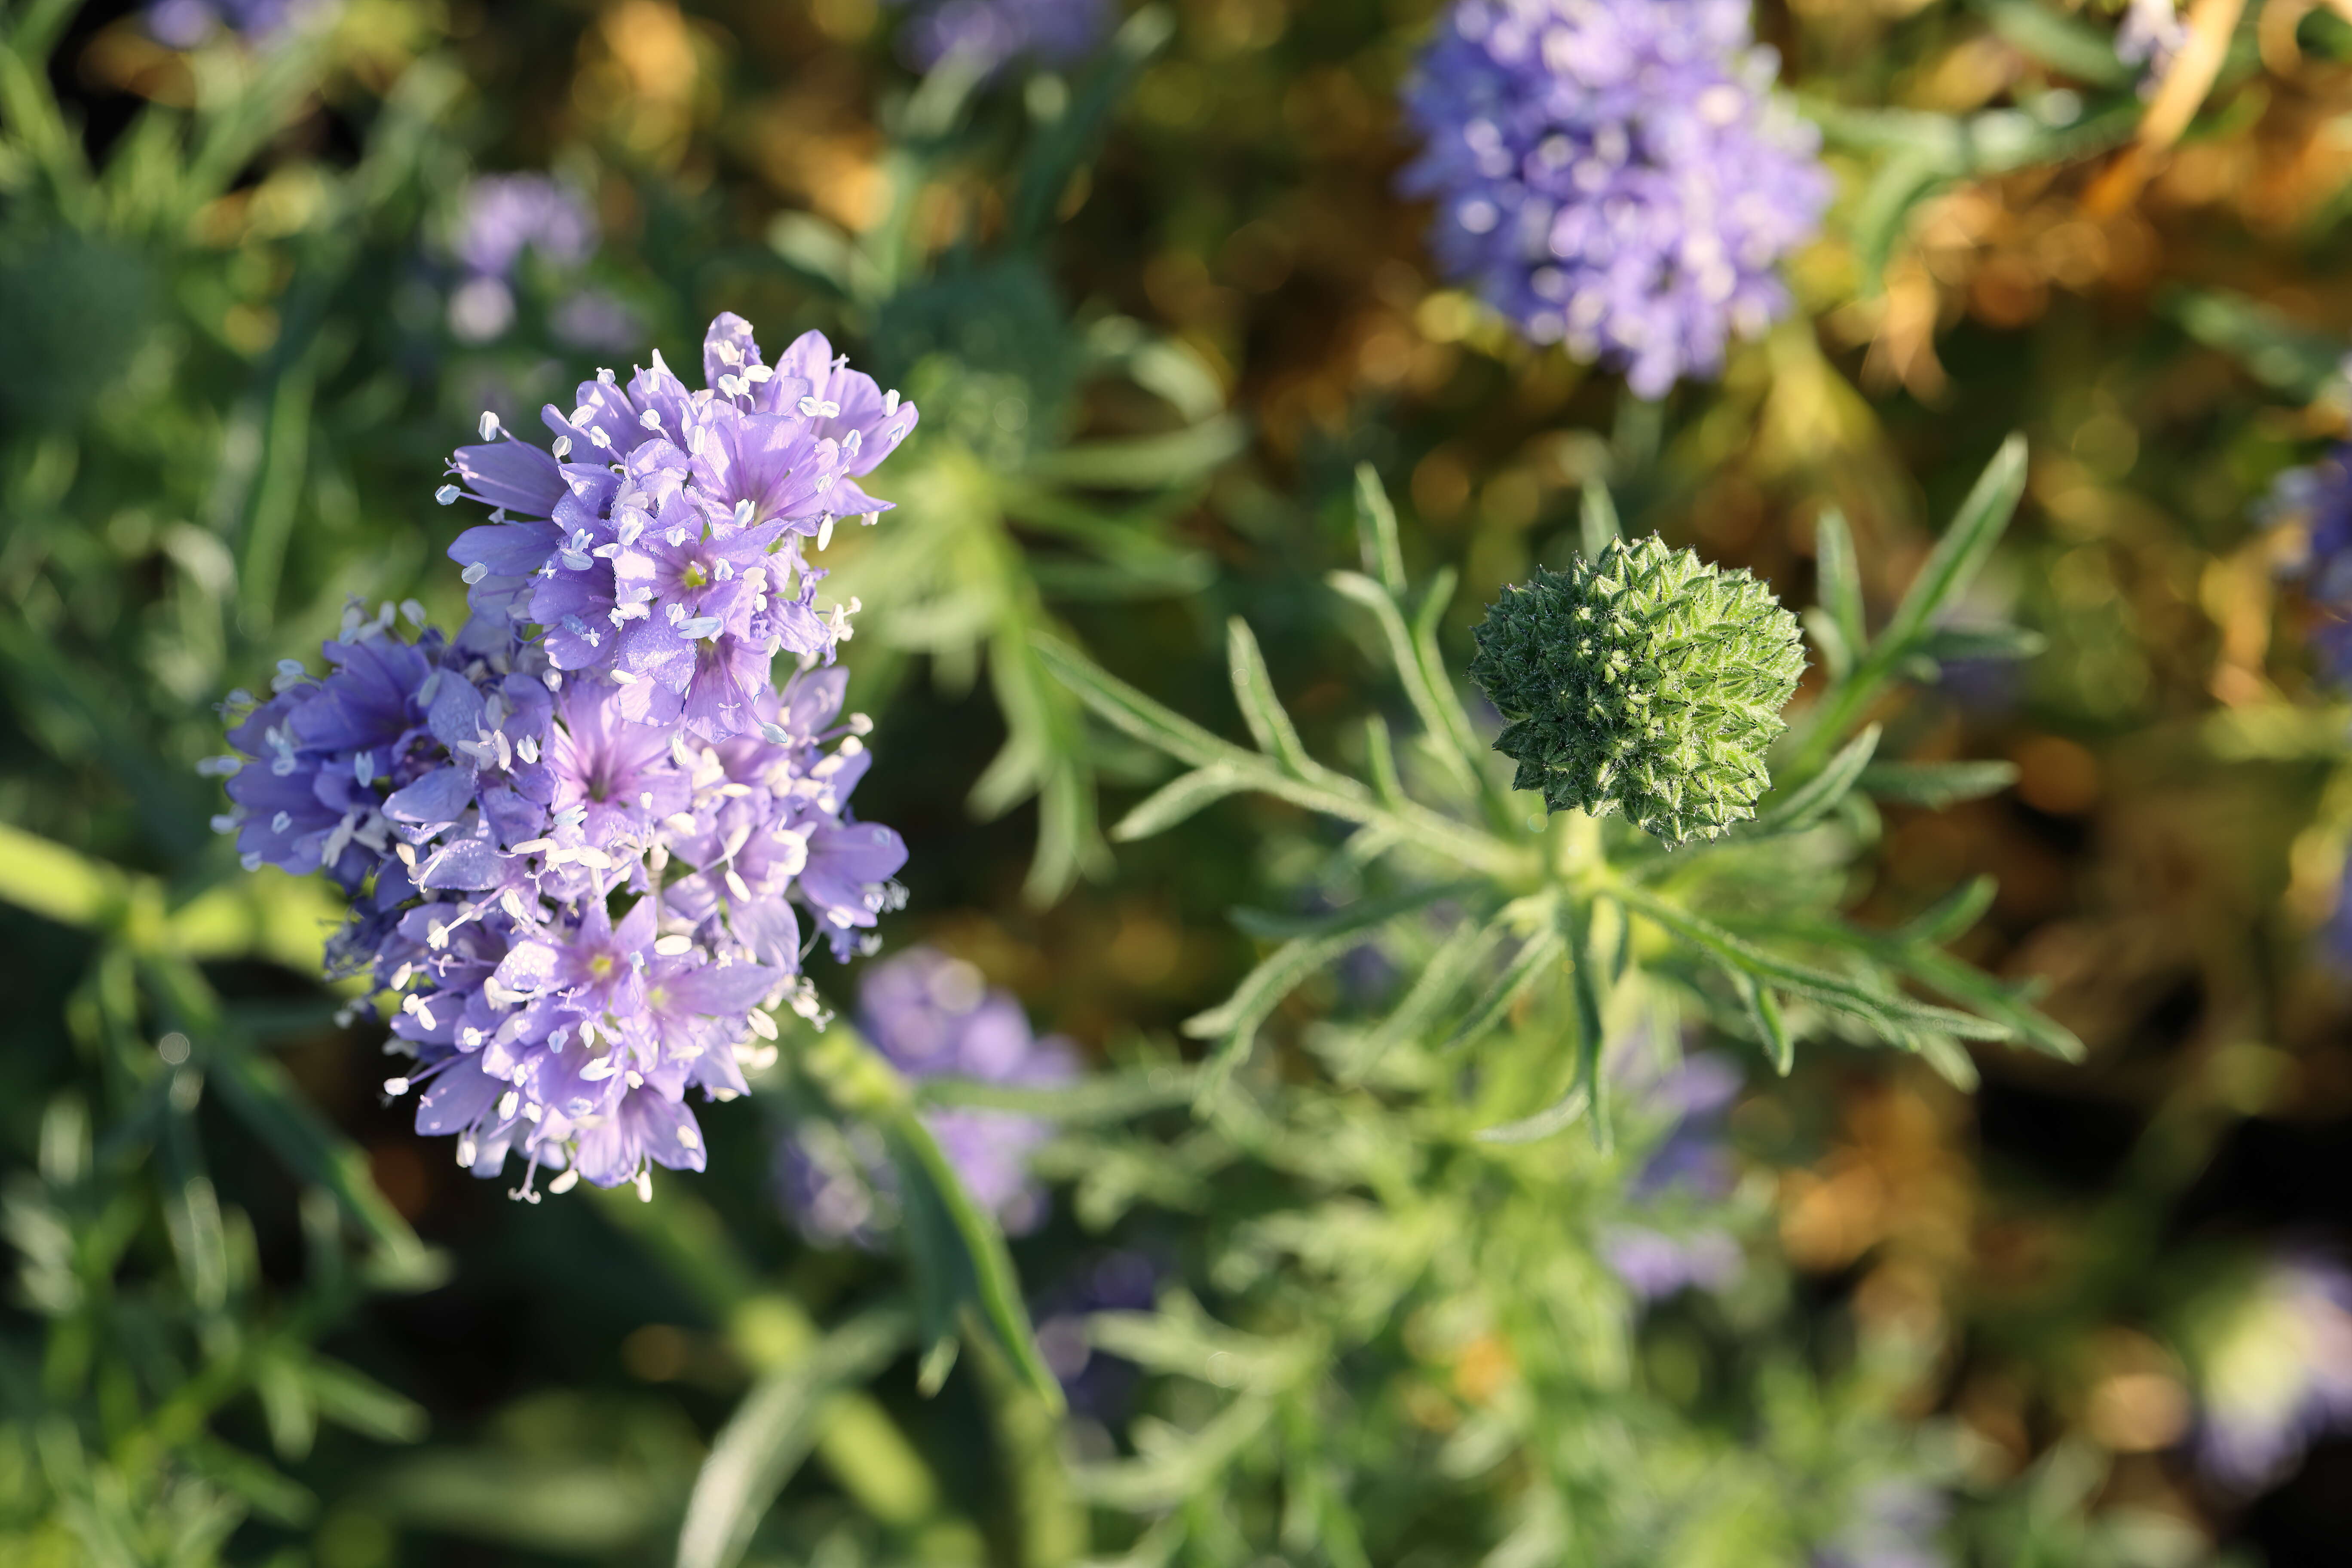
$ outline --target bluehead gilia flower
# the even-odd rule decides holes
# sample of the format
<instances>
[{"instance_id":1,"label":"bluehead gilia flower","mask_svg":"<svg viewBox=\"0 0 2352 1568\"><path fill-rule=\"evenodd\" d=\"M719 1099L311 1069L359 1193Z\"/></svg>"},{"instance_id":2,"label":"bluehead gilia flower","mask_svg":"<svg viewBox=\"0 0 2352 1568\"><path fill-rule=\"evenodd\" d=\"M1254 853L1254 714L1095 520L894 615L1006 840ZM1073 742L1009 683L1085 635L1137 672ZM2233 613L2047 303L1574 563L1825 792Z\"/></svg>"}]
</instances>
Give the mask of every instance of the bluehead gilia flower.
<instances>
[{"instance_id":1,"label":"bluehead gilia flower","mask_svg":"<svg viewBox=\"0 0 2352 1568\"><path fill-rule=\"evenodd\" d=\"M2320 618L2310 634L2324 672L2336 685L2352 689L2352 443L2347 443L2309 466L2289 469L2279 475L2257 512L2258 520L2272 525L2301 525L2305 534L2299 575Z\"/></svg>"},{"instance_id":2,"label":"bluehead gilia flower","mask_svg":"<svg viewBox=\"0 0 2352 1568\"><path fill-rule=\"evenodd\" d=\"M1612 1069L1631 1102L1669 1124L1626 1189L1629 1208L1664 1211L1681 1205L1719 1205L1735 1185L1731 1156L1724 1136L1724 1122L1743 1085L1734 1064L1719 1055L1693 1055L1661 1074L1639 1047L1620 1054ZM1612 1226L1601 1238L1601 1255L1630 1290L1643 1301L1659 1300L1687 1289L1719 1289L1733 1284L1745 1267L1737 1237L1717 1225L1675 1225L1661 1214L1654 1224L1645 1217Z\"/></svg>"},{"instance_id":3,"label":"bluehead gilia flower","mask_svg":"<svg viewBox=\"0 0 2352 1568\"><path fill-rule=\"evenodd\" d=\"M451 332L464 342L480 343L499 338L512 324L516 312L513 285L526 253L560 270L578 268L594 253L601 237L595 216L581 195L545 174L520 173L477 176L466 188L449 249L462 274L451 290L447 310ZM599 294L581 293L571 296L557 309L554 322L560 336L589 347L634 336L634 322L614 317L614 306Z\"/></svg>"},{"instance_id":4,"label":"bluehead gilia flower","mask_svg":"<svg viewBox=\"0 0 2352 1568\"><path fill-rule=\"evenodd\" d=\"M2122 62L2143 67L2143 94L2147 94L2167 75L2188 37L2187 27L2178 13L2175 0L2129 0L2124 19L2116 35L2115 52Z\"/></svg>"},{"instance_id":5,"label":"bluehead gilia flower","mask_svg":"<svg viewBox=\"0 0 2352 1568\"><path fill-rule=\"evenodd\" d=\"M226 31L252 43L267 43L309 15L325 11L334 0L152 0L144 16L149 31L160 42L173 48L192 48L205 42L216 32Z\"/></svg>"},{"instance_id":6,"label":"bluehead gilia flower","mask_svg":"<svg viewBox=\"0 0 2352 1568\"><path fill-rule=\"evenodd\" d=\"M1045 1086L1070 1080L1079 1072L1075 1048L1060 1037L1036 1037L1014 996L989 987L976 967L932 950L917 947L868 970L860 988L856 1022L871 1045L910 1078L950 1076L1011 1085ZM865 1133L836 1133L812 1124L789 1137L779 1151L779 1183L798 1224L814 1240L873 1245L891 1222L896 1189L879 1144ZM1052 1131L1048 1123L1012 1111L950 1107L926 1111L928 1128L975 1202L995 1213L1008 1234L1033 1230L1045 1217L1046 1194L1029 1170L1030 1156Z\"/></svg>"},{"instance_id":7,"label":"bluehead gilia flower","mask_svg":"<svg viewBox=\"0 0 2352 1568\"><path fill-rule=\"evenodd\" d=\"M1061 1386L1072 1414L1108 1425L1123 1415L1141 1373L1135 1363L1092 1344L1086 1326L1088 1316L1102 1311L1147 1311L1154 1305L1163 1268L1143 1251L1119 1250L1095 1258L1070 1272L1032 1304L1038 1352Z\"/></svg>"},{"instance_id":8,"label":"bluehead gilia flower","mask_svg":"<svg viewBox=\"0 0 2352 1568\"><path fill-rule=\"evenodd\" d=\"M958 56L983 72L992 72L1019 58L1047 65L1065 65L1085 57L1108 31L1111 13L1105 0L905 0L909 14L900 32L900 51L909 65L926 71Z\"/></svg>"},{"instance_id":9,"label":"bluehead gilia flower","mask_svg":"<svg viewBox=\"0 0 2352 1568\"><path fill-rule=\"evenodd\" d=\"M2199 1413L2193 1449L2200 1469L2226 1488L2251 1494L2284 1479L2311 1445L2326 1435L2352 1431L2352 1272L2336 1260L2289 1252L2269 1259L2252 1282L2205 1321L2191 1345Z\"/></svg>"},{"instance_id":10,"label":"bluehead gilia flower","mask_svg":"<svg viewBox=\"0 0 2352 1568\"><path fill-rule=\"evenodd\" d=\"M1658 398L1678 379L1717 374L1733 336L1753 337L1790 307L1778 264L1815 232L1832 188L1815 156L1819 135L1771 100L1777 57L1751 43L1747 0L1459 0L1444 16L1406 93L1405 108L1425 147L1402 177L1403 189L1436 202L1433 245L1446 273L1475 289L1531 340L1622 368L1638 395Z\"/></svg>"},{"instance_id":11,"label":"bluehead gilia flower","mask_svg":"<svg viewBox=\"0 0 2352 1568\"><path fill-rule=\"evenodd\" d=\"M1854 1516L1831 1542L1811 1552L1811 1568L1947 1568L1952 1558L1937 1542L1951 1510L1946 1495L1919 1481L1895 1478L1869 1487L1859 1499Z\"/></svg>"},{"instance_id":12,"label":"bluehead gilia flower","mask_svg":"<svg viewBox=\"0 0 2352 1568\"><path fill-rule=\"evenodd\" d=\"M835 358L822 333L806 333L769 367L742 319L724 314L713 322L703 352L707 388L690 391L656 353L625 386L608 371L580 385L574 410L545 409L552 450L523 442L486 416L484 443L457 449L442 500L471 499L494 508L490 522L462 532L449 552L464 568L477 613L543 627L547 658L561 672L594 672L620 685L618 710L632 723L677 724L712 742L752 731L772 658L781 652L831 660L856 604L820 608L815 596L825 570L812 563L842 517L871 521L888 506L858 485L913 429L917 409Z\"/></svg>"},{"instance_id":13,"label":"bluehead gilia flower","mask_svg":"<svg viewBox=\"0 0 2352 1568\"><path fill-rule=\"evenodd\" d=\"M821 936L839 959L869 943L879 913L904 900L893 879L907 855L894 831L856 819L849 800L870 762L862 714L839 722L846 674L816 664L845 631L845 612L817 622L798 542L832 523L801 503L829 489L845 513L879 510L853 482L906 434L915 414L848 373L812 334L767 374L740 319L721 316L708 345L715 389L690 395L657 363L624 391L607 377L582 388L582 410L549 418L609 462L490 438L457 453L444 503L468 492L499 509L453 549L476 591L477 613L454 640L426 627L421 605L348 613L321 677L284 660L267 701L231 697L231 755L209 761L233 802L215 827L236 836L246 865L320 873L350 901L351 920L329 947L331 969L370 976L413 1067L385 1085L394 1096L419 1089L418 1131L456 1136L460 1162L486 1177L520 1152L527 1196L541 1168L560 1172L550 1186L646 1181L652 1166L700 1169L703 1142L685 1094L734 1097L777 1033L765 1010L784 1004L821 1024L824 1011L799 970L805 950ZM768 682L772 657L792 638L798 667L780 691ZM779 607L765 591L772 574L803 590Z\"/></svg>"}]
</instances>

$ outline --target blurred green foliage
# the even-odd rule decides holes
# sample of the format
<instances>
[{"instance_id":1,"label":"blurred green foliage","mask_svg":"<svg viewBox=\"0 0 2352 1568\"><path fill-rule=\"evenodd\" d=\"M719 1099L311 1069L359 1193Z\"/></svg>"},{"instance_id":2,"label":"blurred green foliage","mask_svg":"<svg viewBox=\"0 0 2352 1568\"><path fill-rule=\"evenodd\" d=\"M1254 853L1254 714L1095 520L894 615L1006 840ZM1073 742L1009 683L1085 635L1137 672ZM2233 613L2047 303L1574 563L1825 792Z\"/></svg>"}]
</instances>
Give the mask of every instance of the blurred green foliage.
<instances>
[{"instance_id":1,"label":"blurred green foliage","mask_svg":"<svg viewBox=\"0 0 2352 1568\"><path fill-rule=\"evenodd\" d=\"M2344 434L2352 21L2295 0L2193 7L2214 47L2203 91L2140 96L2098 5L1803 2L1759 13L1842 185L1829 229L1792 267L1798 316L1658 405L1508 330L1428 270L1392 100L1433 7L1212 0L1144 8L1071 70L907 72L872 0L323 5L278 39L168 47L127 7L13 0L0 15L0 904L14 1089L0 1104L13 1289L0 1312L0 1560L30 1563L1010 1563L2297 1564L2341 1554L2344 1447L2260 1500L2204 1479L2192 1458L2215 1330L2277 1240L2343 1246L2347 998L2313 943L2340 896L2352 809L2342 707L2315 694L2284 532L2249 515L2273 475ZM379 1037L314 978L330 910L308 885L244 871L208 827L220 698L314 650L352 595L460 616L439 466L487 406L518 427L605 357L680 356L719 308L782 335L817 325L923 406L919 434L876 482L898 510L839 540L836 586L866 603L847 657L878 760L860 804L908 837L912 903L886 933L960 952L1088 1049L1099 1071L1051 1096L892 1077L847 1028L794 1035L756 1101L712 1115L706 1176L527 1207L445 1165L377 1096ZM1815 665L1754 829L1675 855L1508 792L1464 667L1471 626L1502 586L1623 529L1753 569L1805 616ZM590 260L520 269L512 323L483 341L450 312L467 182L488 169L550 169L588 197L604 238ZM907 1258L804 1246L772 1196L775 1125L812 1115L885 1127L911 1188ZM1051 1114L1055 1218L1008 1249L944 1169L919 1112L977 1102ZM1126 1406L1059 1413L1023 1325L1061 1281L1115 1247L1153 1259L1157 1304L1094 1316L1086 1342L1140 1370ZM1611 1079L1605 1045L1665 1070L1686 1047L1742 1064L1727 1197L1642 1194L1675 1118ZM1604 1250L1625 1226L1722 1231L1745 1263L1735 1284L1640 1304ZM640 341L584 350L564 323L591 292Z\"/></svg>"}]
</instances>

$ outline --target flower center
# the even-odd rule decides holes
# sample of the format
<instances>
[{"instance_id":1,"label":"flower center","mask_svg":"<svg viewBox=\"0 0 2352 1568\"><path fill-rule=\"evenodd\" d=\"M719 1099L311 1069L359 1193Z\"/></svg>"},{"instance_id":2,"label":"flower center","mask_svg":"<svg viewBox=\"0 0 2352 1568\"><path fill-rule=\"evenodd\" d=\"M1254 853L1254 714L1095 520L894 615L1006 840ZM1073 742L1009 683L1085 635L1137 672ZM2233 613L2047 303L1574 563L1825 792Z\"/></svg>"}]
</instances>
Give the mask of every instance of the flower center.
<instances>
[{"instance_id":1,"label":"flower center","mask_svg":"<svg viewBox=\"0 0 2352 1568\"><path fill-rule=\"evenodd\" d=\"M590 960L588 967L593 977L599 981L609 979L615 970L615 961L608 954L599 954Z\"/></svg>"},{"instance_id":2,"label":"flower center","mask_svg":"<svg viewBox=\"0 0 2352 1568\"><path fill-rule=\"evenodd\" d=\"M699 588L709 584L710 579L702 563L698 561L688 564L681 577L681 585L688 588Z\"/></svg>"}]
</instances>

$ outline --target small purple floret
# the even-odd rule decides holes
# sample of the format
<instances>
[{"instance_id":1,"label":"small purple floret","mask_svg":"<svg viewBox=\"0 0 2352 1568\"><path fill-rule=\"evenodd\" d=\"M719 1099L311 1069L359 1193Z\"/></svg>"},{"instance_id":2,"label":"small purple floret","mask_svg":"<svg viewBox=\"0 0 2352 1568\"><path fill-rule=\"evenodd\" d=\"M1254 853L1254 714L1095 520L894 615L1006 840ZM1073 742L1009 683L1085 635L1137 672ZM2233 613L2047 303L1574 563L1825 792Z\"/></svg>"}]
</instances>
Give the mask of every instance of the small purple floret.
<instances>
[{"instance_id":1,"label":"small purple floret","mask_svg":"<svg viewBox=\"0 0 2352 1568\"><path fill-rule=\"evenodd\" d=\"M1034 1037L1017 1001L1007 992L990 989L975 967L934 951L918 947L869 970L860 988L858 1026L877 1050L910 1079L949 1076L1002 1084L1044 1087L1071 1080L1079 1071L1074 1046L1058 1037ZM779 1174L787 1203L804 1233L819 1242L875 1244L895 1202L894 1183L877 1143L811 1125L788 1139L780 1151ZM997 1215L1006 1231L1018 1236L1036 1227L1046 1213L1046 1191L1029 1172L1029 1157L1050 1134L1050 1125L1035 1118L1004 1110L957 1108L927 1111L927 1125L973 1200Z\"/></svg>"}]
</instances>

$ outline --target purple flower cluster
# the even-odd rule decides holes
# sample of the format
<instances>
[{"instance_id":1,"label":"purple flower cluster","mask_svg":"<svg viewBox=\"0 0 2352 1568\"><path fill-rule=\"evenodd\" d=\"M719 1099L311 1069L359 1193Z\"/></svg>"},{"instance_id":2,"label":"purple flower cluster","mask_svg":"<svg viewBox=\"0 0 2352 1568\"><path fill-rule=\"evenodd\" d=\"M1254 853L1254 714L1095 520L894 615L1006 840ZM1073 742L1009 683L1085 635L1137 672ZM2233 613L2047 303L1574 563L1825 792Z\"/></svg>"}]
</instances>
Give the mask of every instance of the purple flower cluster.
<instances>
[{"instance_id":1,"label":"purple flower cluster","mask_svg":"<svg viewBox=\"0 0 2352 1568\"><path fill-rule=\"evenodd\" d=\"M2326 677L2338 686L2352 688L2352 443L2347 443L2311 466L2290 469L2279 475L2258 511L2259 520L2273 525L2301 525L2305 533L2301 573L2307 594L2322 617L2310 635Z\"/></svg>"},{"instance_id":2,"label":"purple flower cluster","mask_svg":"<svg viewBox=\"0 0 2352 1568\"><path fill-rule=\"evenodd\" d=\"M2142 96L2148 96L2168 73L2188 37L2187 27L2179 16L2174 0L2129 0L2124 20L2116 36L2115 51L2119 60L2144 68Z\"/></svg>"},{"instance_id":3,"label":"purple flower cluster","mask_svg":"<svg viewBox=\"0 0 2352 1568\"><path fill-rule=\"evenodd\" d=\"M147 7L145 18L149 31L159 42L174 48L192 48L206 41L215 31L227 31L253 43L268 42L306 15L324 9L324 0L155 0Z\"/></svg>"},{"instance_id":4,"label":"purple flower cluster","mask_svg":"<svg viewBox=\"0 0 2352 1568\"><path fill-rule=\"evenodd\" d=\"M488 1177L515 1151L526 1157L525 1195L541 1166L561 1171L551 1188L648 1181L650 1165L700 1169L703 1143L685 1091L724 1100L745 1090L742 1065L772 1055L776 1028L764 1009L784 1004L822 1023L814 991L801 975L803 914L845 959L903 895L891 879L907 856L894 831L856 820L848 801L870 762L863 714L839 721L846 672L817 667L813 645L780 692L767 683L769 647L740 661L758 674L722 706L650 702L626 668L578 655L586 640L532 629L519 585L451 638L423 629L421 605L349 611L320 677L283 660L268 701L231 696L233 755L211 761L234 805L214 826L235 836L246 865L321 874L350 900L351 921L329 946L331 969L371 975L413 1068L386 1084L394 1096L419 1088L418 1131L457 1136L459 1162ZM578 524L607 539L646 493L609 470L509 442L461 449L456 467L470 487L548 511L601 496L607 514ZM562 559L576 545L541 521L473 529L525 587L637 569L635 560L607 552L576 573ZM756 636L759 609L701 599L694 610ZM757 357L739 320L720 318L740 365ZM510 539L549 537L544 574ZM661 403L674 419L706 431L724 421ZM639 458L657 439L643 426L622 455ZM686 476L667 483L668 502L697 482ZM598 414L627 405L601 389Z\"/></svg>"},{"instance_id":5,"label":"purple flower cluster","mask_svg":"<svg viewBox=\"0 0 2352 1568\"><path fill-rule=\"evenodd\" d=\"M527 252L560 272L577 268L593 256L601 237L594 215L577 193L545 174L522 173L478 176L466 188L449 249L461 275L450 292L447 313L451 331L461 341L478 344L499 338L512 324L517 311L512 284ZM621 347L637 340L638 326L625 306L602 291L584 289L567 294L551 313L551 323L558 337L583 348Z\"/></svg>"},{"instance_id":6,"label":"purple flower cluster","mask_svg":"<svg viewBox=\"0 0 2352 1568\"><path fill-rule=\"evenodd\" d=\"M1133 1363L1091 1345L1086 1321L1097 1311L1147 1311L1154 1305L1162 1271L1153 1258L1139 1251L1121 1250L1103 1256L1073 1271L1032 1306L1039 1355L1059 1382L1073 1414L1107 1425L1125 1412L1140 1372Z\"/></svg>"},{"instance_id":7,"label":"purple flower cluster","mask_svg":"<svg viewBox=\"0 0 2352 1568\"><path fill-rule=\"evenodd\" d=\"M1669 1126L1627 1188L1628 1205L1663 1210L1694 1202L1717 1204L1730 1193L1734 1180L1729 1153L1723 1142L1723 1123L1743 1084L1738 1069L1719 1055L1693 1056L1659 1076L1648 1068L1644 1048L1638 1047L1619 1058L1614 1073L1630 1100ZM1613 1226L1601 1239L1601 1254L1628 1289L1643 1300L1656 1300L1688 1288L1720 1289L1736 1281L1745 1264L1737 1240L1729 1232L1712 1225L1669 1228L1643 1222Z\"/></svg>"},{"instance_id":8,"label":"purple flower cluster","mask_svg":"<svg viewBox=\"0 0 2352 1568\"><path fill-rule=\"evenodd\" d=\"M2238 1492L2255 1492L2285 1478L2312 1443L2330 1434L2352 1431L2352 1272L2332 1259L2290 1253L2269 1260L2251 1288L2210 1323L2196 1348L2200 1417L2195 1447L2200 1467L2216 1481Z\"/></svg>"},{"instance_id":9,"label":"purple flower cluster","mask_svg":"<svg viewBox=\"0 0 2352 1568\"><path fill-rule=\"evenodd\" d=\"M1050 65L1068 64L1088 54L1108 30L1109 13L1105 0L911 0L911 13L900 35L900 49L907 61L919 69L929 70L951 58L961 58L984 73L992 73L1018 57Z\"/></svg>"},{"instance_id":10,"label":"purple flower cluster","mask_svg":"<svg viewBox=\"0 0 2352 1568\"><path fill-rule=\"evenodd\" d=\"M1911 1479L1883 1480L1863 1492L1851 1521L1829 1542L1811 1552L1811 1568L1945 1568L1951 1559L1936 1541L1951 1510L1945 1494Z\"/></svg>"},{"instance_id":11,"label":"purple flower cluster","mask_svg":"<svg viewBox=\"0 0 2352 1568\"><path fill-rule=\"evenodd\" d=\"M449 552L463 567L477 615L543 628L541 645L553 668L615 683L617 711L629 723L677 726L708 742L751 733L764 722L757 709L777 652L831 661L857 603L820 609L815 593L825 574L803 553L824 549L840 517L871 521L888 506L858 485L913 429L918 411L835 356L822 333L806 332L771 368L741 318L724 313L713 321L703 348L707 389L690 391L656 353L625 386L608 371L579 385L574 410L544 409L552 451L520 440L485 416L484 443L457 449L440 500L471 499L494 508L489 522L462 532Z\"/></svg>"},{"instance_id":12,"label":"purple flower cluster","mask_svg":"<svg viewBox=\"0 0 2352 1568\"><path fill-rule=\"evenodd\" d=\"M878 964L866 974L859 992L857 1026L876 1049L909 1078L956 1077L1007 1085L1042 1087L1070 1081L1079 1071L1073 1046L1060 1037L1035 1038L1015 997L990 988L973 965L920 947ZM872 1245L887 1226L896 1200L893 1180L878 1143L861 1131L843 1132L813 1123L795 1131L780 1150L779 1174L786 1201L804 1233L819 1242ZM927 1110L925 1123L975 1202L995 1213L1008 1234L1024 1234L1043 1222L1046 1194L1029 1171L1030 1155L1051 1133L1048 1123L1019 1113L972 1107Z\"/></svg>"},{"instance_id":13,"label":"purple flower cluster","mask_svg":"<svg viewBox=\"0 0 2352 1568\"><path fill-rule=\"evenodd\" d=\"M1402 176L1405 191L1436 200L1434 249L1449 275L1474 286L1531 340L1622 368L1637 395L1661 397L1677 378L1719 373L1731 335L1754 336L1790 306L1777 263L1814 233L1832 190L1816 156L1818 133L1772 103L1777 57L1751 43L1747 0L1457 0L1423 57L1404 104L1426 147Z\"/></svg>"}]
</instances>

